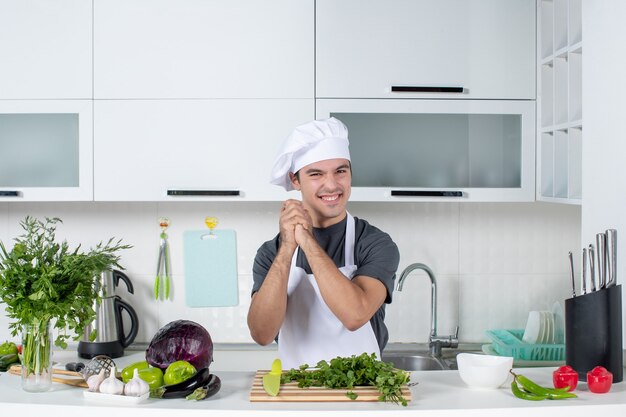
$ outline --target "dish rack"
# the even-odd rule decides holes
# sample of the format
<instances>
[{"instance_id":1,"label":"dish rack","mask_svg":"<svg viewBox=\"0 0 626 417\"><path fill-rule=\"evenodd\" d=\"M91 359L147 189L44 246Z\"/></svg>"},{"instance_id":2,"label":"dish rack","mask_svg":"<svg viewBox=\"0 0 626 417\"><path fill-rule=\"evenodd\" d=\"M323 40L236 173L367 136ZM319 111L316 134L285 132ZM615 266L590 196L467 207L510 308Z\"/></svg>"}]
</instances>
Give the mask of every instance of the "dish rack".
<instances>
[{"instance_id":1,"label":"dish rack","mask_svg":"<svg viewBox=\"0 0 626 417\"><path fill-rule=\"evenodd\" d=\"M531 344L527 343L522 340L524 332L524 329L514 329L512 330L501 329L497 330L487 330L486 334L492 341L493 350L499 355L504 356L510 356L518 360L543 361L563 361L565 358L565 344Z\"/></svg>"}]
</instances>

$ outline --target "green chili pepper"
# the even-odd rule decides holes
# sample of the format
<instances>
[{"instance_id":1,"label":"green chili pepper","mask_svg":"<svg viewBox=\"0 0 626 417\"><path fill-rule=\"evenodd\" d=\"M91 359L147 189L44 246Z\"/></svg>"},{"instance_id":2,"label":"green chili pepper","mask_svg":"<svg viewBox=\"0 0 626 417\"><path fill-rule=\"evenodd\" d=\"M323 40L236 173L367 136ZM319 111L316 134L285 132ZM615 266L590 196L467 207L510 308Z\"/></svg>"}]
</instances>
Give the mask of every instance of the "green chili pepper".
<instances>
[{"instance_id":1,"label":"green chili pepper","mask_svg":"<svg viewBox=\"0 0 626 417\"><path fill-rule=\"evenodd\" d=\"M514 379L511 384L511 389L515 397L526 400L537 401L548 399L547 398L546 394L542 396L523 391L519 388L518 384L515 378Z\"/></svg>"},{"instance_id":2,"label":"green chili pepper","mask_svg":"<svg viewBox=\"0 0 626 417\"><path fill-rule=\"evenodd\" d=\"M514 374L517 381L521 384L523 388L532 393L539 395L546 395L550 399L558 399L573 398L578 397L574 394L558 389L548 388L541 386L523 375L518 375Z\"/></svg>"},{"instance_id":3,"label":"green chili pepper","mask_svg":"<svg viewBox=\"0 0 626 417\"><path fill-rule=\"evenodd\" d=\"M546 399L557 400L577 397L577 395L561 389L548 388L541 386L523 375L517 374L511 371L509 372L515 377L512 386L512 391L517 398L528 397L522 399L537 400ZM522 389L518 388L521 384ZM528 394L530 395L523 395Z\"/></svg>"}]
</instances>

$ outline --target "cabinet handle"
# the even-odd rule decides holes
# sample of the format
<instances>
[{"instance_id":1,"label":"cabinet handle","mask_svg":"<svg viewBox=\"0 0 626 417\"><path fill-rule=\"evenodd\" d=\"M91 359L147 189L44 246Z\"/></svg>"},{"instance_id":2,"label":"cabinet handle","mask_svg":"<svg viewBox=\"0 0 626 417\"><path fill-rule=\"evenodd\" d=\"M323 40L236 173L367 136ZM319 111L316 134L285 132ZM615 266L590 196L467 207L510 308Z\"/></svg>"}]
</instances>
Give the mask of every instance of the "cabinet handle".
<instances>
[{"instance_id":1,"label":"cabinet handle","mask_svg":"<svg viewBox=\"0 0 626 417\"><path fill-rule=\"evenodd\" d=\"M416 92L439 93L464 93L464 87L428 86L392 86L391 89L392 92Z\"/></svg>"},{"instance_id":2,"label":"cabinet handle","mask_svg":"<svg viewBox=\"0 0 626 417\"><path fill-rule=\"evenodd\" d=\"M167 195L176 197L179 196L240 196L240 190L167 190Z\"/></svg>"},{"instance_id":3,"label":"cabinet handle","mask_svg":"<svg viewBox=\"0 0 626 417\"><path fill-rule=\"evenodd\" d=\"M0 197L17 197L21 196L21 193L18 191L8 191L0 190Z\"/></svg>"},{"instance_id":4,"label":"cabinet handle","mask_svg":"<svg viewBox=\"0 0 626 417\"><path fill-rule=\"evenodd\" d=\"M400 190L391 190L391 196L396 196L403 197L401 196L414 197L463 197L463 191L422 191Z\"/></svg>"}]
</instances>

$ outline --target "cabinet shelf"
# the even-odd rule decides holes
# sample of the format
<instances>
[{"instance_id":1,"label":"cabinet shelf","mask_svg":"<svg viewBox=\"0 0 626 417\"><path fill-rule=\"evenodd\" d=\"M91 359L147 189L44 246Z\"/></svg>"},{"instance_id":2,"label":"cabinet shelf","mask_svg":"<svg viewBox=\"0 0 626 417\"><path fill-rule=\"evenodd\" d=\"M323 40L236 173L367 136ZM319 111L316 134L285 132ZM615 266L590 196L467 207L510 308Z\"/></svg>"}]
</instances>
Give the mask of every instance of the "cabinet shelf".
<instances>
[{"instance_id":1,"label":"cabinet shelf","mask_svg":"<svg viewBox=\"0 0 626 417\"><path fill-rule=\"evenodd\" d=\"M566 131L570 129L582 129L582 118L577 120L573 120L565 123L545 126L541 126L541 133L548 133L556 131Z\"/></svg>"},{"instance_id":2,"label":"cabinet shelf","mask_svg":"<svg viewBox=\"0 0 626 417\"><path fill-rule=\"evenodd\" d=\"M582 128L583 124L582 87L582 0L541 0L538 4L538 67L537 71L538 83L538 131L537 137L538 167L537 200L573 204L580 204L582 193Z\"/></svg>"}]
</instances>

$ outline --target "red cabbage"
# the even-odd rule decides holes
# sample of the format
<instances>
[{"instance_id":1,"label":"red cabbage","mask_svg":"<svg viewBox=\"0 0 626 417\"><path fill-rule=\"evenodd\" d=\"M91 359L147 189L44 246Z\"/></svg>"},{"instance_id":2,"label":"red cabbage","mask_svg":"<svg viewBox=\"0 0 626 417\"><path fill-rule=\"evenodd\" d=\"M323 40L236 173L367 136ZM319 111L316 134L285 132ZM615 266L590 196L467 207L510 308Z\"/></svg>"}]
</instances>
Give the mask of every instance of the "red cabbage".
<instances>
[{"instance_id":1,"label":"red cabbage","mask_svg":"<svg viewBox=\"0 0 626 417\"><path fill-rule=\"evenodd\" d=\"M212 340L207 330L197 323L187 320L177 320L167 324L156 333L149 345L146 351L146 361L151 365L165 370L170 363L180 360L188 361L198 370L209 367L213 359L213 345Z\"/></svg>"}]
</instances>

